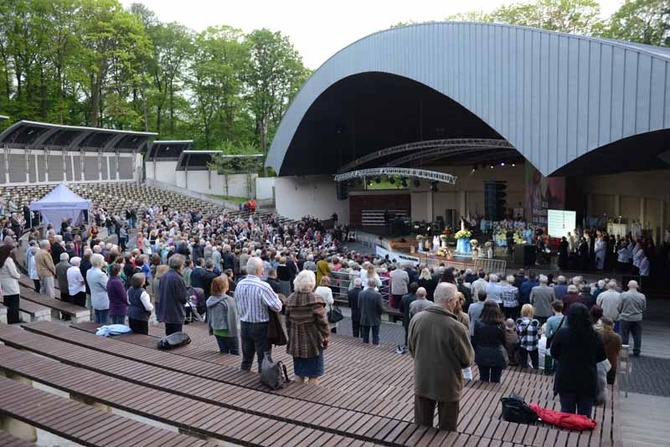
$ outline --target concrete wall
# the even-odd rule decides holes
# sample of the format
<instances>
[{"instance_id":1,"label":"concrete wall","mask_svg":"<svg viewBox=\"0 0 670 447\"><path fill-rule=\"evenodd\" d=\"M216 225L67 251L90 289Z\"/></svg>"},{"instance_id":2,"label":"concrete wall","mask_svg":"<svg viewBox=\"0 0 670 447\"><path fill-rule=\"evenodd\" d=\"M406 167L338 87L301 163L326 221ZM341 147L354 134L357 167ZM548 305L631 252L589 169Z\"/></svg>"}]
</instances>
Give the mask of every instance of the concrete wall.
<instances>
[{"instance_id":1,"label":"concrete wall","mask_svg":"<svg viewBox=\"0 0 670 447\"><path fill-rule=\"evenodd\" d=\"M274 192L275 182L276 178L272 177L256 177L256 198L259 200L274 199Z\"/></svg>"},{"instance_id":2,"label":"concrete wall","mask_svg":"<svg viewBox=\"0 0 670 447\"><path fill-rule=\"evenodd\" d=\"M151 161L145 163L146 178L159 181L170 184L175 185L177 184L177 177L176 173L177 161L161 161L155 162Z\"/></svg>"},{"instance_id":3,"label":"concrete wall","mask_svg":"<svg viewBox=\"0 0 670 447\"><path fill-rule=\"evenodd\" d=\"M276 209L279 215L294 219L299 219L305 216L311 216L322 219L328 219L335 211L338 215L340 223L348 223L349 217L349 200L337 200L336 185L331 176L305 176L276 177L275 182Z\"/></svg>"},{"instance_id":4,"label":"concrete wall","mask_svg":"<svg viewBox=\"0 0 670 447\"><path fill-rule=\"evenodd\" d=\"M176 171L175 176L175 186L204 194L221 195L239 197L254 197L255 181L257 174L243 174L221 175L211 171Z\"/></svg>"},{"instance_id":5,"label":"concrete wall","mask_svg":"<svg viewBox=\"0 0 670 447\"><path fill-rule=\"evenodd\" d=\"M439 182L437 192L430 192L430 181L422 181L419 187L411 186L412 204L412 220L421 220L432 221L437 216L445 216L445 209L455 209L458 215L484 215L484 181L507 181L507 208L514 208L525 201L525 175L523 165L511 166L496 166L492 169L479 167L476 171L472 171L472 166L431 167L431 169L458 176L455 186Z\"/></svg>"}]
</instances>

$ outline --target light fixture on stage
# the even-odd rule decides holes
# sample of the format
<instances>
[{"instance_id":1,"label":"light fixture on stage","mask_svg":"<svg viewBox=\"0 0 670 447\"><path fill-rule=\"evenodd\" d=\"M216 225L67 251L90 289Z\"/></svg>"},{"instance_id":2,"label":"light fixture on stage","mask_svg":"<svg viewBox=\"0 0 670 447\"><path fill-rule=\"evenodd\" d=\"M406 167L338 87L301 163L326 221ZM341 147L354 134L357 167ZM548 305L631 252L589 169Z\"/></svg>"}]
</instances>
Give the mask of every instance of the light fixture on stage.
<instances>
[{"instance_id":1,"label":"light fixture on stage","mask_svg":"<svg viewBox=\"0 0 670 447\"><path fill-rule=\"evenodd\" d=\"M505 162L501 162L500 165L502 167L506 166L505 165Z\"/></svg>"},{"instance_id":2,"label":"light fixture on stage","mask_svg":"<svg viewBox=\"0 0 670 447\"><path fill-rule=\"evenodd\" d=\"M376 177L375 180L376 183L379 184L381 183L381 177Z\"/></svg>"},{"instance_id":3,"label":"light fixture on stage","mask_svg":"<svg viewBox=\"0 0 670 447\"><path fill-rule=\"evenodd\" d=\"M416 177L413 181L413 183L415 187L419 187L420 185L420 180L417 178Z\"/></svg>"},{"instance_id":4,"label":"light fixture on stage","mask_svg":"<svg viewBox=\"0 0 670 447\"><path fill-rule=\"evenodd\" d=\"M514 163L512 163L512 167L515 167L517 165Z\"/></svg>"},{"instance_id":5,"label":"light fixture on stage","mask_svg":"<svg viewBox=\"0 0 670 447\"><path fill-rule=\"evenodd\" d=\"M490 169L494 169L494 165L492 163L490 166Z\"/></svg>"},{"instance_id":6,"label":"light fixture on stage","mask_svg":"<svg viewBox=\"0 0 670 447\"><path fill-rule=\"evenodd\" d=\"M475 172L478 168L477 164L474 164L472 170L472 172Z\"/></svg>"},{"instance_id":7,"label":"light fixture on stage","mask_svg":"<svg viewBox=\"0 0 670 447\"><path fill-rule=\"evenodd\" d=\"M437 192L438 190L438 183L437 181L433 181L431 184L431 191L433 192Z\"/></svg>"}]
</instances>

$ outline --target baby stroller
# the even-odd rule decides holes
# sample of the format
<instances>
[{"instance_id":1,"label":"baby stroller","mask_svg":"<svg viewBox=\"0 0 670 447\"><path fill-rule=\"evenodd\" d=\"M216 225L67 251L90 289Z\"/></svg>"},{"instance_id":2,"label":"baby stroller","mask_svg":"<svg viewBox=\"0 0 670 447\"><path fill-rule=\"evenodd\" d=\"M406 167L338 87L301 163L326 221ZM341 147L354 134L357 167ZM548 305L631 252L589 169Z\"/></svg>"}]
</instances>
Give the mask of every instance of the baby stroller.
<instances>
[{"instance_id":1,"label":"baby stroller","mask_svg":"<svg viewBox=\"0 0 670 447\"><path fill-rule=\"evenodd\" d=\"M188 287L187 290L187 302L185 305L185 312L186 316L184 324L188 324L197 321L204 322L206 309L204 294L204 290L201 288Z\"/></svg>"}]
</instances>

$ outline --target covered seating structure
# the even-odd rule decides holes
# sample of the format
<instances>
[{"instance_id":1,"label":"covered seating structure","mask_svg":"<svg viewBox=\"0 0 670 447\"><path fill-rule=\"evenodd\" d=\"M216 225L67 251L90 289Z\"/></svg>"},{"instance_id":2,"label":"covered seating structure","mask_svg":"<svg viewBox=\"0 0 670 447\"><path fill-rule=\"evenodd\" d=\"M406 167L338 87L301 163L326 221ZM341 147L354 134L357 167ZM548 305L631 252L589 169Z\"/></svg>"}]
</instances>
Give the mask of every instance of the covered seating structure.
<instances>
[{"instance_id":1,"label":"covered seating structure","mask_svg":"<svg viewBox=\"0 0 670 447\"><path fill-rule=\"evenodd\" d=\"M43 222L57 225L64 220L72 219L72 225L78 225L91 216L88 212L91 208L92 202L83 198L71 191L68 187L61 183L41 199L33 202L29 206L31 211L37 211L41 213Z\"/></svg>"}]
</instances>

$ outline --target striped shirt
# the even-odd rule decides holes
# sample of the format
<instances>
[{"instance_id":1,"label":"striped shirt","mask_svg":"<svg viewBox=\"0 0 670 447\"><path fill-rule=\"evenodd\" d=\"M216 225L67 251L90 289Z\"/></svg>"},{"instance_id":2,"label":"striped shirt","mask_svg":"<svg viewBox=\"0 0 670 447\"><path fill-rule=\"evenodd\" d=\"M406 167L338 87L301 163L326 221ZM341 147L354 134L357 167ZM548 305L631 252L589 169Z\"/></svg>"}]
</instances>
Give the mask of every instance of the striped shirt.
<instances>
[{"instance_id":1,"label":"striped shirt","mask_svg":"<svg viewBox=\"0 0 670 447\"><path fill-rule=\"evenodd\" d=\"M282 308L282 304L278 297L269 284L262 281L259 277L252 275L248 275L237 284L235 291L235 298L238 309L240 321L248 323L260 323L269 321L268 308L280 313Z\"/></svg>"}]
</instances>

